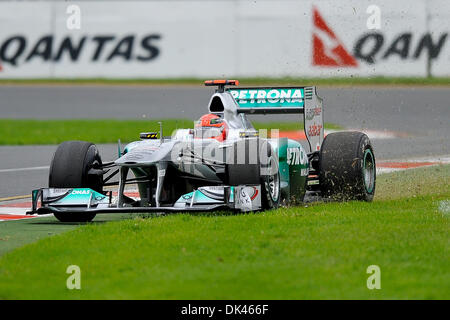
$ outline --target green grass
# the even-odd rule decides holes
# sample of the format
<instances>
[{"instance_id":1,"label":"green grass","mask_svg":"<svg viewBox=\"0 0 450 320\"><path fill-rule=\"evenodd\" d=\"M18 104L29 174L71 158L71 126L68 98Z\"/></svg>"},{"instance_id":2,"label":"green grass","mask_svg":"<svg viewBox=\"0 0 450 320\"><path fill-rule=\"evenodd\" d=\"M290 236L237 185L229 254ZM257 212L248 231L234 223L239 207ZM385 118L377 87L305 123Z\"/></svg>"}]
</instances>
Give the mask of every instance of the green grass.
<instances>
[{"instance_id":1,"label":"green grass","mask_svg":"<svg viewBox=\"0 0 450 320\"><path fill-rule=\"evenodd\" d=\"M158 121L163 121L164 136L170 136L173 131L177 128L193 128L194 124L192 120L184 119L139 120L113 120L109 119L97 120L42 120L0 119L0 145L22 145L45 144L57 144L67 140L82 140L97 143L117 143L118 138L123 142L128 142L139 140L139 132L155 131L159 132L159 126ZM264 128L268 129L293 130L303 130L302 124L298 122L270 122L266 123L262 122L255 122L254 124L257 129ZM340 129L341 127L334 124L326 123L324 128L331 129Z\"/></svg>"},{"instance_id":2,"label":"green grass","mask_svg":"<svg viewBox=\"0 0 450 320\"><path fill-rule=\"evenodd\" d=\"M231 215L226 213L197 215L181 214L159 217L143 216L114 222L84 225L74 230L38 241L5 254L0 260L0 298L9 299L337 299L450 299L449 213L438 210L440 202L450 198L450 165L379 176L377 183L377 199L371 203L320 203L306 206L286 208L260 213ZM73 263L81 268L81 290L67 290L65 269ZM368 290L366 269L369 265L378 265L381 269L381 290ZM419 178L421 184L411 197L408 192ZM430 192L428 183L437 183ZM393 193L393 189L404 190Z\"/></svg>"},{"instance_id":3,"label":"green grass","mask_svg":"<svg viewBox=\"0 0 450 320\"><path fill-rule=\"evenodd\" d=\"M14 220L0 223L0 256L8 252L25 245L47 237L52 236L72 230L83 224L77 223L61 223L52 216L48 217L41 217L38 219ZM99 224L111 221L127 219L132 217L132 214L105 214L95 217L95 223Z\"/></svg>"},{"instance_id":4,"label":"green grass","mask_svg":"<svg viewBox=\"0 0 450 320\"><path fill-rule=\"evenodd\" d=\"M448 196L450 195L450 165L441 165L425 168L420 168L412 170L394 172L389 174L384 174L376 177L377 189L375 196L375 200L413 199L417 197L426 196L437 196L441 195Z\"/></svg>"},{"instance_id":5,"label":"green grass","mask_svg":"<svg viewBox=\"0 0 450 320\"><path fill-rule=\"evenodd\" d=\"M442 85L446 86L450 85L450 78L446 77L414 78L416 77L369 77L365 78L359 77L354 77L314 78L300 78L285 77L281 78L238 78L241 86L260 85L266 85L270 86L281 85L306 85L329 86L339 86L343 85L347 86L372 85ZM68 79L62 78L60 79L0 79L0 85L101 85L193 85L202 86L205 79L193 78L155 79L108 79L104 78L82 79Z\"/></svg>"}]
</instances>

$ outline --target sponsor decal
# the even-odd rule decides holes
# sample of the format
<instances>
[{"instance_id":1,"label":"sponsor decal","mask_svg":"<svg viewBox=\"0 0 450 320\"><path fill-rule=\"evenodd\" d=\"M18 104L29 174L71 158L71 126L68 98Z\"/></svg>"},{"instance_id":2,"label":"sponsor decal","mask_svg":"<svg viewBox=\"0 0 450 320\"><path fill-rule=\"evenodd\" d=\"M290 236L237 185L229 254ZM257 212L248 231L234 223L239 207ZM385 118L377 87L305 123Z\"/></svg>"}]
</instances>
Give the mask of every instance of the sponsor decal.
<instances>
[{"instance_id":1,"label":"sponsor decal","mask_svg":"<svg viewBox=\"0 0 450 320\"><path fill-rule=\"evenodd\" d=\"M270 107L303 107L304 89L302 88L269 88L265 89L232 89L228 90L241 108Z\"/></svg>"},{"instance_id":2,"label":"sponsor decal","mask_svg":"<svg viewBox=\"0 0 450 320\"><path fill-rule=\"evenodd\" d=\"M428 55L432 61L438 58L445 43L448 37L448 32L428 32L421 34L415 34L409 31L400 32L391 37L379 31L372 31L361 34L352 45L353 51L352 55L347 49L344 44L337 36L330 26L326 22L317 7L313 6L313 30L312 39L313 43L312 50L312 65L322 67L347 67L354 68L359 66L358 60L369 65L396 57L402 60L417 60L423 55Z\"/></svg>"},{"instance_id":3,"label":"sponsor decal","mask_svg":"<svg viewBox=\"0 0 450 320\"><path fill-rule=\"evenodd\" d=\"M248 199L251 201L255 199L257 197L258 193L258 189L255 187L245 187L243 188L242 188L240 193L241 195L241 197L246 198L242 201L246 201L248 195Z\"/></svg>"},{"instance_id":4,"label":"sponsor decal","mask_svg":"<svg viewBox=\"0 0 450 320\"><path fill-rule=\"evenodd\" d=\"M303 165L307 163L307 157L305 153L301 148L297 147L293 147L295 148L287 148L287 161L288 165L296 165L303 164Z\"/></svg>"},{"instance_id":5,"label":"sponsor decal","mask_svg":"<svg viewBox=\"0 0 450 320\"><path fill-rule=\"evenodd\" d=\"M128 153L124 155L124 157L126 160L127 161L138 161L144 158L143 154L139 153L135 151L136 152L130 153ZM144 153L143 151L142 153Z\"/></svg>"},{"instance_id":6,"label":"sponsor decal","mask_svg":"<svg viewBox=\"0 0 450 320\"><path fill-rule=\"evenodd\" d=\"M320 107L316 107L314 108L308 109L304 112L306 112L305 118L306 117L307 120L312 120L315 116L319 116L321 114L322 110L322 108Z\"/></svg>"},{"instance_id":7,"label":"sponsor decal","mask_svg":"<svg viewBox=\"0 0 450 320\"><path fill-rule=\"evenodd\" d=\"M74 190L70 193L73 195L89 195L91 193L90 190Z\"/></svg>"},{"instance_id":8,"label":"sponsor decal","mask_svg":"<svg viewBox=\"0 0 450 320\"><path fill-rule=\"evenodd\" d=\"M87 58L92 62L106 62L118 60L127 61L147 62L153 60L159 56L160 50L157 44L161 38L161 34L147 34L142 36L132 35L121 37L114 35L85 35L76 39L69 36L60 39L53 35L44 35L36 40L31 40L25 35L18 34L7 38L0 44L0 61L5 65L7 64L14 67L37 60L49 63L56 63L61 61L64 57L68 57L71 62L75 63L79 60L84 59L88 52L92 54Z\"/></svg>"},{"instance_id":9,"label":"sponsor decal","mask_svg":"<svg viewBox=\"0 0 450 320\"><path fill-rule=\"evenodd\" d=\"M252 187L248 186L249 187L244 187L240 190L238 199L237 200L237 206L241 208L241 210L245 210L244 211L253 209L252 208L252 202L258 195L258 190L256 187Z\"/></svg>"},{"instance_id":10,"label":"sponsor decal","mask_svg":"<svg viewBox=\"0 0 450 320\"><path fill-rule=\"evenodd\" d=\"M308 131L308 136L312 137L315 136L319 136L323 127L321 124L317 124L315 123L312 125L308 126L307 133Z\"/></svg>"}]
</instances>

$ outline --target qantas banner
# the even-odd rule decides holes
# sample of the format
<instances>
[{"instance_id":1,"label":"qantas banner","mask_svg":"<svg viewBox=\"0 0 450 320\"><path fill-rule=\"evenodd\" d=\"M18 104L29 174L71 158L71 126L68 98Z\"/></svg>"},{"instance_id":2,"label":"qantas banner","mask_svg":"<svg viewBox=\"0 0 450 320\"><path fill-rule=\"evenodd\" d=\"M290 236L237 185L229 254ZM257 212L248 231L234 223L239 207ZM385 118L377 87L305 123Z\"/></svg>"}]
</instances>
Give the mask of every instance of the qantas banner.
<instances>
[{"instance_id":1,"label":"qantas banner","mask_svg":"<svg viewBox=\"0 0 450 320\"><path fill-rule=\"evenodd\" d=\"M419 76L450 76L450 0L379 0L375 1L355 0L294 1L290 0L268 1L190 0L174 1L69 1L0 1L0 78L110 78L241 77L276 77Z\"/></svg>"}]
</instances>

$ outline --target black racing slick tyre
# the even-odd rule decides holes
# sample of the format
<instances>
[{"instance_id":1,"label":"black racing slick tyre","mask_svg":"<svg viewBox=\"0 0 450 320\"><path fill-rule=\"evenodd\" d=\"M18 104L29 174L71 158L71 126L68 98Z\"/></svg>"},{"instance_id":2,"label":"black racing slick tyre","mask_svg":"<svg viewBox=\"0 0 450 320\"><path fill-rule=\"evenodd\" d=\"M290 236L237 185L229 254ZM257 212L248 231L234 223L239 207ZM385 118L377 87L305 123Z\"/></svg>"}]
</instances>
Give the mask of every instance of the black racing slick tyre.
<instances>
[{"instance_id":1,"label":"black racing slick tyre","mask_svg":"<svg viewBox=\"0 0 450 320\"><path fill-rule=\"evenodd\" d=\"M66 141L59 145L53 157L50 168L49 177L49 188L71 188L86 187L102 193L103 181L103 175L88 175L88 171L96 165L101 165L102 163L97 147L93 143L82 141ZM60 222L86 222L90 221L95 217L95 213L54 213L54 215Z\"/></svg>"},{"instance_id":2,"label":"black racing slick tyre","mask_svg":"<svg viewBox=\"0 0 450 320\"><path fill-rule=\"evenodd\" d=\"M261 207L263 210L275 208L279 206L281 194L280 193L280 179L278 162L278 158L272 154L272 148L268 142L260 139L244 139L236 142L233 146L234 150L231 154L234 158L228 158L226 169L227 175L227 179L225 183L232 186L245 185L261 185Z\"/></svg>"},{"instance_id":3,"label":"black racing slick tyre","mask_svg":"<svg viewBox=\"0 0 450 320\"><path fill-rule=\"evenodd\" d=\"M376 166L373 148L369 139L366 134L359 132L338 132L327 135L323 142L319 156L320 169L319 176L321 193L323 198L344 201L355 200L372 201L375 193L376 171Z\"/></svg>"},{"instance_id":4,"label":"black racing slick tyre","mask_svg":"<svg viewBox=\"0 0 450 320\"><path fill-rule=\"evenodd\" d=\"M260 143L258 139L248 139L236 141L230 149L230 152L227 156L226 173L227 171L227 180L225 181L228 185L235 186L249 184L258 184L260 179L260 166L259 147ZM250 150L254 152L253 154Z\"/></svg>"}]
</instances>

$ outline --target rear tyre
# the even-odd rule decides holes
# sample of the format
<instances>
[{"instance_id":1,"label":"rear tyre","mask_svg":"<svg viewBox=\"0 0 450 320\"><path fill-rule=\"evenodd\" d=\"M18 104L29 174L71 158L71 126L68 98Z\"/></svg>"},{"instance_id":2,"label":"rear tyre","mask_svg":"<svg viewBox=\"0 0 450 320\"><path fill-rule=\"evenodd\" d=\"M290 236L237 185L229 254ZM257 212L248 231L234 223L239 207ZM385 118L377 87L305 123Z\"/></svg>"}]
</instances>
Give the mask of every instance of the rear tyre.
<instances>
[{"instance_id":1,"label":"rear tyre","mask_svg":"<svg viewBox=\"0 0 450 320\"><path fill-rule=\"evenodd\" d=\"M103 179L102 175L88 175L88 171L96 165L101 165L102 163L97 147L93 144L89 142L79 141L66 141L59 145L53 157L50 168L49 183L49 188L73 188L86 187L102 193ZM95 217L96 213L54 213L54 215L60 222L86 222L90 221Z\"/></svg>"},{"instance_id":2,"label":"rear tyre","mask_svg":"<svg viewBox=\"0 0 450 320\"><path fill-rule=\"evenodd\" d=\"M368 137L364 133L358 132L339 132L328 134L325 138L322 145L319 158L320 164L320 171L319 176L321 193L323 197L341 201L352 200L372 201L375 193L376 169L375 158L372 145Z\"/></svg>"}]
</instances>

